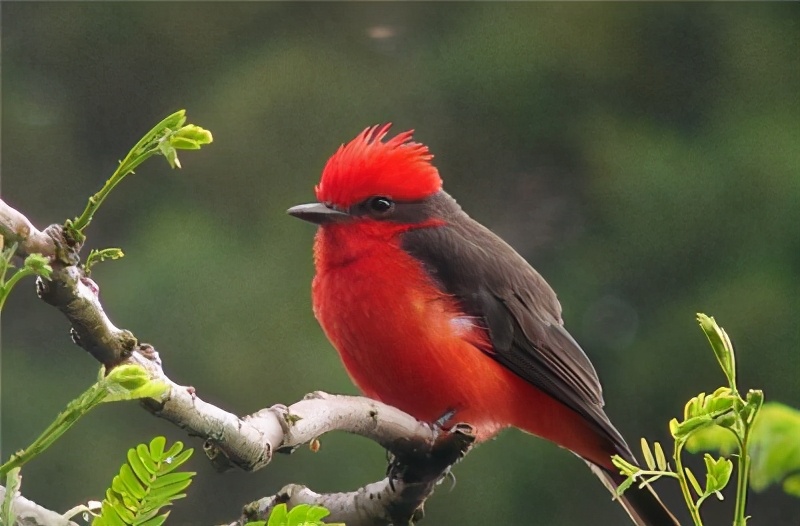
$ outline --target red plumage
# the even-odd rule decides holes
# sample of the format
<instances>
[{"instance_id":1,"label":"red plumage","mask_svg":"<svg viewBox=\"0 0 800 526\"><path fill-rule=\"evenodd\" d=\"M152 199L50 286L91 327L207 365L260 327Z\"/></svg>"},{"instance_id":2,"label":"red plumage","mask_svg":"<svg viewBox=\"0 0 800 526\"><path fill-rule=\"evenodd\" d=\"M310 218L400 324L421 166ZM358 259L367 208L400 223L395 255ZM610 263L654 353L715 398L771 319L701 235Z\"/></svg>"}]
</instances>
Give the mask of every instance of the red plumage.
<instances>
[{"instance_id":1,"label":"red plumage","mask_svg":"<svg viewBox=\"0 0 800 526\"><path fill-rule=\"evenodd\" d=\"M601 386L589 359L563 327L560 304L550 286L512 248L480 224L469 218L442 188L442 183L427 147L413 141L410 130L384 142L389 125L370 127L336 152L326 164L316 194L320 203L296 206L289 213L320 225L314 244L316 272L312 287L314 312L354 382L367 395L398 408L425 422L435 422L449 412L456 412L450 422L468 422L476 428L479 441L486 441L505 427L513 426L549 440L582 456L610 489L621 481L609 458L616 453L635 463L628 446L604 414ZM638 526L673 526L677 523L651 491L633 489L620 501Z\"/></svg>"},{"instance_id":2,"label":"red plumage","mask_svg":"<svg viewBox=\"0 0 800 526\"><path fill-rule=\"evenodd\" d=\"M438 171L430 162L433 157L426 146L412 141L413 130L402 133L387 141L382 142L391 124L368 128L347 144L341 146L325 165L319 185L315 188L318 201L333 204L345 208L373 195L385 195L397 200L415 200L435 193L443 187Z\"/></svg>"}]
</instances>

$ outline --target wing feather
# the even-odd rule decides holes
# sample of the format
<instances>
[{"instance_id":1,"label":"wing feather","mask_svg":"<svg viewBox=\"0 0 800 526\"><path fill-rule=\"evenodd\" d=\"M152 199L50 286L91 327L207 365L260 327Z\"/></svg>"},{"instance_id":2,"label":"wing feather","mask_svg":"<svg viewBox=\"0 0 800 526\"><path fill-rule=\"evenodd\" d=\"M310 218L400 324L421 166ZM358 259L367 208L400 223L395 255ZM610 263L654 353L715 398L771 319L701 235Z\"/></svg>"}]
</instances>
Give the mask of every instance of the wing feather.
<instances>
[{"instance_id":1,"label":"wing feather","mask_svg":"<svg viewBox=\"0 0 800 526\"><path fill-rule=\"evenodd\" d=\"M488 329L492 345L490 349L481 350L527 381L585 417L610 436L622 452L629 451L624 441L608 420L602 409L604 403L601 386L595 370L586 354L563 326L560 305L554 292L541 275L537 272L510 246L489 230L467 216L447 194L440 192L437 196L436 211L444 210L445 225L411 230L403 234L402 247L422 262L428 273L444 290L458 299L467 315L480 317Z\"/></svg>"}]
</instances>

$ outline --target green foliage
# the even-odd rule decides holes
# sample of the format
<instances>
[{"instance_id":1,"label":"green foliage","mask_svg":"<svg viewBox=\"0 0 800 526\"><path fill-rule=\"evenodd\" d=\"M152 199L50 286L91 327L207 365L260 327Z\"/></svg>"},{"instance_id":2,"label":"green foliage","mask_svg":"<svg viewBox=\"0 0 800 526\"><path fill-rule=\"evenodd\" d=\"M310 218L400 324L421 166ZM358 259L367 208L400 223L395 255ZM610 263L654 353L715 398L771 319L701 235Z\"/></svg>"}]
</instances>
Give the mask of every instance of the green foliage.
<instances>
[{"instance_id":1,"label":"green foliage","mask_svg":"<svg viewBox=\"0 0 800 526\"><path fill-rule=\"evenodd\" d=\"M83 267L86 276L90 276L92 267L97 263L108 259L115 260L124 257L124 254L122 250L118 248L108 248L104 249L92 249L84 262Z\"/></svg>"},{"instance_id":2,"label":"green foliage","mask_svg":"<svg viewBox=\"0 0 800 526\"><path fill-rule=\"evenodd\" d=\"M183 450L183 444L178 442L165 452L165 437L155 437L149 445L141 444L128 452L128 461L113 480L93 525L129 525L159 526L166 520L168 513L158 515L161 508L184 496L182 492L190 483L194 473L173 471L190 458L193 450ZM7 494L0 510L0 524L15 524L10 502L20 482L19 471L21 466L48 448L83 416L100 403L143 398L157 398L168 389L163 382L152 380L145 369L138 365L126 364L114 368L106 375L102 368L97 382L72 402L29 447L14 454L0 469L0 476L6 475ZM210 132L194 125L186 125L185 111L181 110L162 120L135 145L100 191L91 197L81 217L65 221L65 234L75 242L85 241L84 231L102 202L122 179L153 154L164 155L171 166L180 168L177 149L197 149L213 140ZM26 275L36 275L49 278L52 272L47 259L37 253L27 257L22 268L5 280L17 247L16 243L0 252L0 311L13 286ZM88 277L94 264L109 259L120 259L124 254L119 248L92 249L82 267ZM80 507L91 513L90 508Z\"/></svg>"},{"instance_id":3,"label":"green foliage","mask_svg":"<svg viewBox=\"0 0 800 526\"><path fill-rule=\"evenodd\" d=\"M289 510L284 502L276 506L271 513L268 521L259 521L249 522L244 526L320 526L324 525L333 526L344 526L344 523L326 523L321 520L331 513L322 506L313 506L306 504L300 504Z\"/></svg>"},{"instance_id":4,"label":"green foliage","mask_svg":"<svg viewBox=\"0 0 800 526\"><path fill-rule=\"evenodd\" d=\"M47 259L40 254L31 254L25 260L22 268L13 273L10 278L6 280L6 275L9 269L15 268L11 261L16 252L17 244L16 243L4 248L0 254L0 311L1 311L10 292L17 283L23 278L30 275L38 275L49 280L52 270ZM2 246L2 237L0 237L0 246Z\"/></svg>"},{"instance_id":5,"label":"green foliage","mask_svg":"<svg viewBox=\"0 0 800 526\"><path fill-rule=\"evenodd\" d=\"M29 447L12 455L10 459L0 467L0 476L4 475L13 468L21 466L44 451L60 437L82 417L95 407L104 402L158 397L166 391L167 387L163 382L151 380L148 374L140 365L127 364L115 368L105 377L101 371L99 380L77 398L69 403L66 408Z\"/></svg>"},{"instance_id":6,"label":"green foliage","mask_svg":"<svg viewBox=\"0 0 800 526\"><path fill-rule=\"evenodd\" d=\"M777 402L769 402L764 404L755 421L750 440L750 485L756 491L763 491L773 484L781 484L785 492L800 498L800 415L800 411ZM737 451L736 437L721 426L710 426L699 430L687 440L686 447L692 453L705 450L715 450L726 457Z\"/></svg>"},{"instance_id":7,"label":"green foliage","mask_svg":"<svg viewBox=\"0 0 800 526\"><path fill-rule=\"evenodd\" d=\"M734 350L727 333L710 317L698 313L698 321L708 340L728 383L710 394L701 393L686 403L682 422L673 418L668 425L674 441L673 460L675 464L674 470L669 466L660 444L656 442L652 451L646 440L642 439L642 451L647 469L643 469L615 456L613 462L627 478L617 491L620 495L639 479L642 486L663 477L677 479L695 525L701 526L700 506L711 495L723 500L721 492L730 481L734 465L726 456L734 452L738 463L734 526L744 526L748 518L745 513L748 478L753 460L759 458L759 473L751 475L751 481L758 481L760 489L785 478L784 487L789 491L800 482L800 477L792 477L790 473L800 467L800 445L794 444L800 428L800 416L792 410L766 411L766 419L761 415L764 397L760 390L751 390L742 399L736 384L736 366ZM724 456L717 458L705 453L705 484L701 484L695 474L687 467L682 466L682 452L685 447L692 453L705 448L717 450Z\"/></svg>"},{"instance_id":8,"label":"green foliage","mask_svg":"<svg viewBox=\"0 0 800 526\"><path fill-rule=\"evenodd\" d=\"M92 520L92 526L122 526L126 525L147 526L159 526L165 522L170 512L159 514L162 508L171 505L173 501L185 497L184 491L191 483L194 472L174 471L191 457L193 449L184 450L182 442L177 442L165 451L166 439L160 436L153 439L149 445L141 444L129 450L127 456L127 463L123 464L118 474L114 477L101 506L101 513Z\"/></svg>"},{"instance_id":9,"label":"green foliage","mask_svg":"<svg viewBox=\"0 0 800 526\"><path fill-rule=\"evenodd\" d=\"M106 394L101 402L108 402L146 398L157 398L167 391L168 386L161 381L151 379L145 369L140 366L132 364L126 364L114 368L108 375L99 379L98 384L105 384Z\"/></svg>"},{"instance_id":10,"label":"green foliage","mask_svg":"<svg viewBox=\"0 0 800 526\"><path fill-rule=\"evenodd\" d=\"M202 145L209 144L213 141L212 134L207 130L193 124L185 125L186 119L185 110L180 110L165 118L145 134L129 152L100 191L90 197L82 215L72 220L67 220L64 225L66 234L78 243L85 239L84 231L91 221L95 212L117 184L121 182L128 174L134 173L134 169L154 154L161 154L166 158L172 168L181 167L177 154L177 150L193 150L200 149Z\"/></svg>"}]
</instances>

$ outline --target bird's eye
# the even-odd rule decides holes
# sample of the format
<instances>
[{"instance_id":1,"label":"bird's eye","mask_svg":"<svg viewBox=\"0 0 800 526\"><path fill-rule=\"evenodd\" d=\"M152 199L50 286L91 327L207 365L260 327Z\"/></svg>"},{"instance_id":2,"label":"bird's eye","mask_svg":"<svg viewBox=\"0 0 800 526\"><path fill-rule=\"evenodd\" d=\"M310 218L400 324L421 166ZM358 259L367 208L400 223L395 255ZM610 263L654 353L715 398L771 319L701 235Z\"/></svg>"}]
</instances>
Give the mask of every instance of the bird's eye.
<instances>
[{"instance_id":1,"label":"bird's eye","mask_svg":"<svg viewBox=\"0 0 800 526\"><path fill-rule=\"evenodd\" d=\"M394 202L390 199L386 197L379 196L370 198L367 203L367 207L372 214L380 216L386 215L394 209Z\"/></svg>"}]
</instances>

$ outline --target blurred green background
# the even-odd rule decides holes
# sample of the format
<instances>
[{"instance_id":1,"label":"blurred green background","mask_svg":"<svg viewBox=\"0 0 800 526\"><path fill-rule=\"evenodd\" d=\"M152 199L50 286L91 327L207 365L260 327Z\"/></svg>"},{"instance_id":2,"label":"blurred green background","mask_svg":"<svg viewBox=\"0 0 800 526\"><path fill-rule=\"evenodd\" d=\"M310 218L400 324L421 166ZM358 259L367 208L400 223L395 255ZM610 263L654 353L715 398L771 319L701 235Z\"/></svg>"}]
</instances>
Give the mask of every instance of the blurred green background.
<instances>
[{"instance_id":1,"label":"blurred green background","mask_svg":"<svg viewBox=\"0 0 800 526\"><path fill-rule=\"evenodd\" d=\"M665 440L667 423L697 391L712 391L724 381L693 314L700 311L715 315L738 345L741 387L764 387L768 398L800 407L800 153L800 4L790 3L731 4L239 3L2 3L2 196L41 227L77 215L135 141L163 116L187 107L190 121L212 130L216 142L200 152L183 153L183 171L171 171L162 159L150 160L108 199L89 230L89 247L122 246L127 257L94 270L105 308L115 322L158 348L173 379L194 386L200 396L240 415L314 391L356 392L310 311L312 227L285 215L288 206L310 200L323 163L334 150L368 125L389 121L431 146L448 191L475 217L512 243L559 291L567 327L591 356L604 383L608 414L636 449L640 435ZM512 430L476 450L455 469L458 486L443 485L428 504L425 524L625 524L624 514L579 460L545 442ZM13 293L2 318L2 457L31 441L66 403L96 378L95 362L68 341L68 324L58 312L36 299L31 279ZM386 466L383 451L359 437L326 436L317 455L303 449L257 473L214 473L198 454L190 465L200 473L187 498L175 507L170 524L206 524L233 519L243 504L296 481L320 491L349 490L381 477ZM58 511L101 496L130 446L158 434L202 444L130 403L101 407L23 471L25 495ZM751 496L752 524L797 525L800 503L775 491ZM708 524L726 524L730 501L707 503ZM667 483L660 491L675 505L679 494Z\"/></svg>"}]
</instances>

